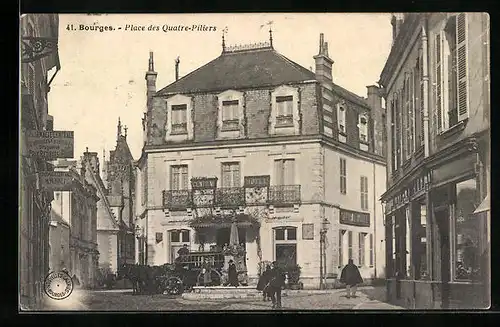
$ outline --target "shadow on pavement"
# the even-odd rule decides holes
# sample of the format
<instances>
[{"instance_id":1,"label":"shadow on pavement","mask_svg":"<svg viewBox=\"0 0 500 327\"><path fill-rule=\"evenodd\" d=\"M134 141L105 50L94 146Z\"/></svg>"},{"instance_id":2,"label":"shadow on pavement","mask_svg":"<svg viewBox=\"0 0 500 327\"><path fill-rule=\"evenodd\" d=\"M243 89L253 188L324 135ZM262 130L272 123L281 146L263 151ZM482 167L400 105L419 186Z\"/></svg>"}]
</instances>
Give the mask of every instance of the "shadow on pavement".
<instances>
[{"instance_id":1,"label":"shadow on pavement","mask_svg":"<svg viewBox=\"0 0 500 327\"><path fill-rule=\"evenodd\" d=\"M382 302L387 302L386 294L386 290L385 286L377 286L366 289L358 290L363 294L367 295L370 300L376 300Z\"/></svg>"}]
</instances>

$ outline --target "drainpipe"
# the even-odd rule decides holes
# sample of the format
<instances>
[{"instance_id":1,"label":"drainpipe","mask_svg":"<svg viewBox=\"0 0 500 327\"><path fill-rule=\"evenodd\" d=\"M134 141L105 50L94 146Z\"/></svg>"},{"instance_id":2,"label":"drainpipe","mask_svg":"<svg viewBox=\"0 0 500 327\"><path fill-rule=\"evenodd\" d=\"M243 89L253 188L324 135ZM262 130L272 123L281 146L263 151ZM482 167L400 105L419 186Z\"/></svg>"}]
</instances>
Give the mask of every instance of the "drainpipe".
<instances>
[{"instance_id":1,"label":"drainpipe","mask_svg":"<svg viewBox=\"0 0 500 327\"><path fill-rule=\"evenodd\" d=\"M430 149L429 132L430 131L429 122L429 81L428 52L427 19L427 15L424 14L422 29L422 33L421 40L422 42L423 74L422 78L423 82L423 99L424 97L423 106L423 122L424 144L424 157L428 157Z\"/></svg>"}]
</instances>

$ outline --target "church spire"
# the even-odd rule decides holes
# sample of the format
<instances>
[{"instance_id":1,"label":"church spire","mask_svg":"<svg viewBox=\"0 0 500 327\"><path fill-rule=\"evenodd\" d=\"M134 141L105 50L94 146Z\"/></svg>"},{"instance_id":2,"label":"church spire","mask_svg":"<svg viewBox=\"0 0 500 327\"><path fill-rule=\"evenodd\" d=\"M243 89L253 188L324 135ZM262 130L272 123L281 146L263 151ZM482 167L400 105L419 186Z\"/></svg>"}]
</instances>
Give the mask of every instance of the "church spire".
<instances>
[{"instance_id":1,"label":"church spire","mask_svg":"<svg viewBox=\"0 0 500 327\"><path fill-rule=\"evenodd\" d=\"M119 138L122 134L121 127L122 127L120 117L118 117L117 133L117 140L118 142Z\"/></svg>"}]
</instances>

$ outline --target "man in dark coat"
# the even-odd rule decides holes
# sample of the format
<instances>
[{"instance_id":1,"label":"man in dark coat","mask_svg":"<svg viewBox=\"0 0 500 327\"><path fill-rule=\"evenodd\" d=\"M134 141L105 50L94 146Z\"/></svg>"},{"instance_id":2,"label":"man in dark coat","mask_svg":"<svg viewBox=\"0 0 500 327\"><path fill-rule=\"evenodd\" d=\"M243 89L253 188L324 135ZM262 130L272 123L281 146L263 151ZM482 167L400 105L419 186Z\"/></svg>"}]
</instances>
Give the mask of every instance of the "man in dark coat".
<instances>
[{"instance_id":1,"label":"man in dark coat","mask_svg":"<svg viewBox=\"0 0 500 327\"><path fill-rule=\"evenodd\" d=\"M179 256L188 255L190 252L188 248L187 244L184 244L182 248L178 250L178 254Z\"/></svg>"},{"instance_id":2,"label":"man in dark coat","mask_svg":"<svg viewBox=\"0 0 500 327\"><path fill-rule=\"evenodd\" d=\"M228 274L228 279L229 285L236 287L239 285L237 271L236 266L233 260L231 260L229 261Z\"/></svg>"},{"instance_id":3,"label":"man in dark coat","mask_svg":"<svg viewBox=\"0 0 500 327\"><path fill-rule=\"evenodd\" d=\"M257 286L257 290L262 291L263 293L263 301L268 301L266 300L270 299L269 288L268 289L270 279L271 269L270 265L267 265L265 270L260 277Z\"/></svg>"},{"instance_id":4,"label":"man in dark coat","mask_svg":"<svg viewBox=\"0 0 500 327\"><path fill-rule=\"evenodd\" d=\"M347 291L346 297L349 298L351 297L351 286L352 288L352 297L356 297L357 285L363 282L363 280L361 276L357 266L354 264L352 259L349 259L348 263L342 270L341 275L340 282L346 284L346 293Z\"/></svg>"},{"instance_id":5,"label":"man in dark coat","mask_svg":"<svg viewBox=\"0 0 500 327\"><path fill-rule=\"evenodd\" d=\"M268 288L270 293L273 304L273 309L279 309L282 307L281 302L281 291L285 284L285 274L277 264L273 261L271 268L270 279Z\"/></svg>"}]
</instances>

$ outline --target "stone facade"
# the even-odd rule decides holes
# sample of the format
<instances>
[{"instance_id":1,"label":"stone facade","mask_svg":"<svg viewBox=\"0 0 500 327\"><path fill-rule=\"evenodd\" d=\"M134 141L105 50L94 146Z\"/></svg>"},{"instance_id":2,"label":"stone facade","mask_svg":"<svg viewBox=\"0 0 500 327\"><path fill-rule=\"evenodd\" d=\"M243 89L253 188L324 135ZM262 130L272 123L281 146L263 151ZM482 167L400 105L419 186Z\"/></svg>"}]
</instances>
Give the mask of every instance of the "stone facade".
<instances>
[{"instance_id":1,"label":"stone facade","mask_svg":"<svg viewBox=\"0 0 500 327\"><path fill-rule=\"evenodd\" d=\"M189 204L190 197L182 198L182 194L192 194L190 179L200 177L217 177L220 197L227 196L229 186L233 192L244 192L246 198L251 187L244 189L245 177L269 176L268 202L261 205L251 204L249 199L233 204L237 209L259 221L260 227L256 230L245 225L239 226L240 240L244 238L248 274L251 280L258 277L258 266L261 261L283 260L286 251L301 268L301 280L307 288L318 288L321 276L330 281L338 276L350 252L365 279L384 277L384 261L382 211L379 199L385 184L385 162L381 156L383 139L378 129L382 115L374 110L383 111L377 87L369 87L373 111L366 99L358 96L333 83L327 48L321 39L315 74L284 58L271 47L232 53L224 50L221 56L197 71L155 93L156 79L151 53L147 81L148 108L143 121L145 146L137 165L136 193L137 235L137 258L143 258L141 263L156 264L172 263L180 246L187 244L191 251L198 251L202 238L205 249L228 242L229 228L220 224L202 228L191 223L206 214L207 210ZM241 61L240 67L262 58L260 65L277 72L269 83L262 75L250 75L251 82L236 78L233 85L211 87L210 78L215 78L220 85L217 74L224 74L217 65ZM343 125L347 140L339 142L336 109L339 102L346 104L347 115ZM361 114L367 115L366 139L360 143L359 119ZM231 121L226 121L224 107L229 103L237 107ZM224 123L233 123L232 133L224 134ZM173 110L185 110L185 120L180 119ZM339 233L345 233L345 238L339 243ZM233 169L230 177L225 169ZM352 236L351 243L347 239L348 234ZM340 184L346 185L342 193Z\"/></svg>"},{"instance_id":2,"label":"stone facade","mask_svg":"<svg viewBox=\"0 0 500 327\"><path fill-rule=\"evenodd\" d=\"M489 133L490 92L489 53L489 16L482 13L438 13L432 14L406 14L393 17L394 40L391 52L380 78L387 105L387 128L389 136L387 146L387 190L382 197L386 204L386 232L387 274L390 279L388 293L392 301L416 308L472 308L487 307L489 302L489 212L475 213L481 202L488 201L490 172ZM489 203L484 206L489 209Z\"/></svg>"},{"instance_id":3,"label":"stone facade","mask_svg":"<svg viewBox=\"0 0 500 327\"><path fill-rule=\"evenodd\" d=\"M75 182L69 190L55 191L52 203L50 240L51 254L51 271L60 271L64 268L68 270L71 276L76 276L81 288L95 288L95 278L99 253L97 249L97 204L98 198L96 189L84 180L85 170L77 171L77 161L58 160L55 165L55 171L65 171L72 175Z\"/></svg>"}]
</instances>

